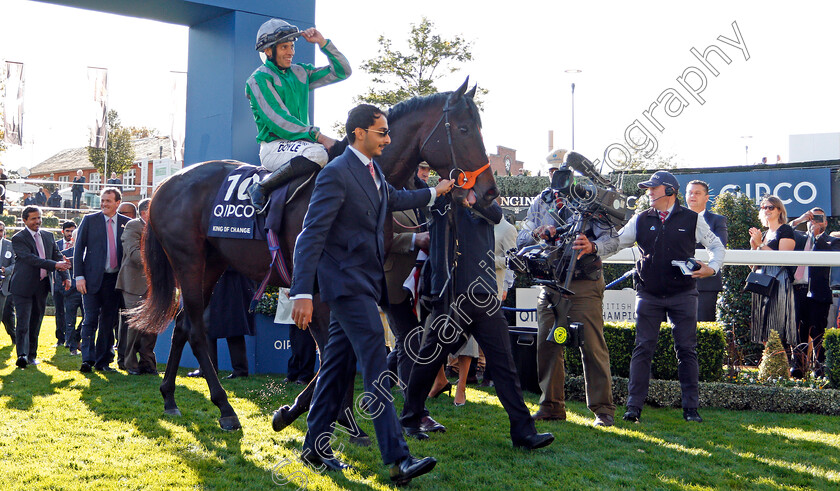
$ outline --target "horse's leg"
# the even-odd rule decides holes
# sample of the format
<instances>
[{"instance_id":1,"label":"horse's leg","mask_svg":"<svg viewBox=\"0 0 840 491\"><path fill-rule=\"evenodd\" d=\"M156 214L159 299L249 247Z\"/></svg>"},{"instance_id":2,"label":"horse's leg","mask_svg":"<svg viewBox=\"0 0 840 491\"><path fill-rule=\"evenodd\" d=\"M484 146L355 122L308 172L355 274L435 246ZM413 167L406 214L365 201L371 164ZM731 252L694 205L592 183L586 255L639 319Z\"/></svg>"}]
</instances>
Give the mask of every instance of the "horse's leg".
<instances>
[{"instance_id":1,"label":"horse's leg","mask_svg":"<svg viewBox=\"0 0 840 491\"><path fill-rule=\"evenodd\" d=\"M175 382L184 346L187 341L189 333L185 319L186 313L182 310L177 315L175 321L175 325L172 336L170 351L163 380L160 386L160 391L164 399L164 413L168 415L180 416L181 413L175 401L174 395L176 386Z\"/></svg>"},{"instance_id":2,"label":"horse's leg","mask_svg":"<svg viewBox=\"0 0 840 491\"><path fill-rule=\"evenodd\" d=\"M241 425L235 412L228 400L226 393L219 380L209 354L206 327L204 323L204 310L208 304L213 288L226 267L224 263L220 261L207 260L203 276L203 291L196 291L199 289L181 290L185 308L189 316L192 327L189 333L189 343L198 361L200 369L208 385L211 400L220 410L219 424L222 429L230 431L240 429Z\"/></svg>"}]
</instances>

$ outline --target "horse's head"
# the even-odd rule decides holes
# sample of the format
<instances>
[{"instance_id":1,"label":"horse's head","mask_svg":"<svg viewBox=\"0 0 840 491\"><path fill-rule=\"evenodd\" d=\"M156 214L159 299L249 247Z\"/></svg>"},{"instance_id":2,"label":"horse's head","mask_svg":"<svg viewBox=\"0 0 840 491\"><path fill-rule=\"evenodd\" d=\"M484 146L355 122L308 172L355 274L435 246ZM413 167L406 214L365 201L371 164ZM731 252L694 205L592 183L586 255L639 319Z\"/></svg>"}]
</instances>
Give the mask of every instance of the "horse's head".
<instances>
[{"instance_id":1,"label":"horse's head","mask_svg":"<svg viewBox=\"0 0 840 491\"><path fill-rule=\"evenodd\" d=\"M456 187L452 192L453 198L458 202L488 206L498 195L495 181L490 167L481 132L481 122L477 107L474 102L475 87L467 93L468 78L457 91L452 92L446 97L435 125L427 128L428 134L422 141L420 149L420 158L425 161L443 178L456 180Z\"/></svg>"}]
</instances>

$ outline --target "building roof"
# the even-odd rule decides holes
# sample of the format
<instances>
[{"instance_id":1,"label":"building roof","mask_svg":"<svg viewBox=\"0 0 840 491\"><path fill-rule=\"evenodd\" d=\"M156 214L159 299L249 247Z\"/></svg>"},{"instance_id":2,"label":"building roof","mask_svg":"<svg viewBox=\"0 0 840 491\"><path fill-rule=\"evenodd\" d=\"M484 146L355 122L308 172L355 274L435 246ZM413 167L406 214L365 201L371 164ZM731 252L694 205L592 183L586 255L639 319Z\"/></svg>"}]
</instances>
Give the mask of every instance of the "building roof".
<instances>
[{"instance_id":1,"label":"building roof","mask_svg":"<svg viewBox=\"0 0 840 491\"><path fill-rule=\"evenodd\" d=\"M66 149L59 152L31 168L31 174L43 174L72 172L78 169L85 170L93 170L94 166L88 159L87 147L79 147L81 148ZM148 160L166 158L172 158L172 150L169 136L164 137L152 137L131 140L135 153L135 160Z\"/></svg>"}]
</instances>

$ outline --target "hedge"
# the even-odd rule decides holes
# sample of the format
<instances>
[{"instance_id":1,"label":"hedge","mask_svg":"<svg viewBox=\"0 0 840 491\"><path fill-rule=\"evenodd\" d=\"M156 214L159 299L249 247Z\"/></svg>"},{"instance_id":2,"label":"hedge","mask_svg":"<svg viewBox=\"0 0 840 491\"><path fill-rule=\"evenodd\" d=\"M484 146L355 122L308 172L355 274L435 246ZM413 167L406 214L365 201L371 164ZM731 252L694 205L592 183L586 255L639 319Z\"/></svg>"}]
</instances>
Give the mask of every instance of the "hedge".
<instances>
[{"instance_id":1,"label":"hedge","mask_svg":"<svg viewBox=\"0 0 840 491\"><path fill-rule=\"evenodd\" d=\"M827 329L824 335L823 344L825 351L826 358L825 367L825 374L834 388L840 388L840 329Z\"/></svg>"},{"instance_id":2,"label":"hedge","mask_svg":"<svg viewBox=\"0 0 840 491\"><path fill-rule=\"evenodd\" d=\"M734 410L753 410L771 412L798 413L811 413L833 415L840 415L840 390L741 385L716 382L701 382L699 386L700 407L713 407ZM649 392L646 401L649 405L660 407L681 407L681 389L678 381L668 380L651 380ZM566 399L585 401L585 388L583 376L566 378ZM613 397L616 405L626 405L628 379L613 376Z\"/></svg>"},{"instance_id":3,"label":"hedge","mask_svg":"<svg viewBox=\"0 0 840 491\"><path fill-rule=\"evenodd\" d=\"M698 344L697 349L699 368L699 377L701 381L717 381L723 378L723 363L725 348L725 335L719 324L714 322L699 322L698 327ZM628 322L622 323L605 323L604 336L609 351L612 376L628 377L632 353L635 343L635 324ZM678 380L677 361L673 346L673 338L670 325L664 322L660 328L660 333L652 365L652 378L663 380ZM566 360L566 370L569 377L583 374L580 354L567 349Z\"/></svg>"}]
</instances>

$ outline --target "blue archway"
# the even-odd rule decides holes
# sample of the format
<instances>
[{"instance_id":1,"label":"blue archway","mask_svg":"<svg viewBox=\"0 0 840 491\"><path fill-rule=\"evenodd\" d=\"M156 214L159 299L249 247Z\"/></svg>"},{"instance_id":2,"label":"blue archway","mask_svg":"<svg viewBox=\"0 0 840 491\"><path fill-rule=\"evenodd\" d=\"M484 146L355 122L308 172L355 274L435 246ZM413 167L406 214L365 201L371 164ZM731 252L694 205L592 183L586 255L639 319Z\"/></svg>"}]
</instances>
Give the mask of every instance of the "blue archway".
<instances>
[{"instance_id":1,"label":"blue archway","mask_svg":"<svg viewBox=\"0 0 840 491\"><path fill-rule=\"evenodd\" d=\"M244 86L246 80L260 62L254 47L256 32L261 24L272 17L281 18L304 29L314 25L315 0L96 0L37 0L42 2L189 26L185 150L185 166L212 159L234 159L259 164L258 147L255 141L256 129L245 95ZM301 42L295 60L314 64L314 45Z\"/></svg>"}]
</instances>

